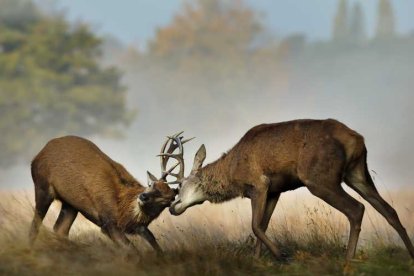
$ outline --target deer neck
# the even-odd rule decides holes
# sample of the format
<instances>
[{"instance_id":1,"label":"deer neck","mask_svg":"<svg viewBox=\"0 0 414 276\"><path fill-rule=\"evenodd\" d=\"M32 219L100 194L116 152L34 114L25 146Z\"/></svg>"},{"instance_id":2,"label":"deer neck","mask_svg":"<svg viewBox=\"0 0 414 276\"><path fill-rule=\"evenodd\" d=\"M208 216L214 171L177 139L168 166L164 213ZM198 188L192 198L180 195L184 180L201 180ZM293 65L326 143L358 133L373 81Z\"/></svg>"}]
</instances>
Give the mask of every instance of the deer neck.
<instances>
[{"instance_id":1,"label":"deer neck","mask_svg":"<svg viewBox=\"0 0 414 276\"><path fill-rule=\"evenodd\" d=\"M138 203L138 195L144 191L144 187L140 186L128 187L123 186L120 190L118 200L118 226L122 229L127 232L133 231L139 225L148 225L152 219Z\"/></svg>"},{"instance_id":2,"label":"deer neck","mask_svg":"<svg viewBox=\"0 0 414 276\"><path fill-rule=\"evenodd\" d=\"M206 195L208 201L215 203L219 203L227 201L235 198L241 195L240 191L233 185L231 185L231 180L229 174L228 161L225 155L215 162L208 165L201 169L200 176L203 190Z\"/></svg>"}]
</instances>

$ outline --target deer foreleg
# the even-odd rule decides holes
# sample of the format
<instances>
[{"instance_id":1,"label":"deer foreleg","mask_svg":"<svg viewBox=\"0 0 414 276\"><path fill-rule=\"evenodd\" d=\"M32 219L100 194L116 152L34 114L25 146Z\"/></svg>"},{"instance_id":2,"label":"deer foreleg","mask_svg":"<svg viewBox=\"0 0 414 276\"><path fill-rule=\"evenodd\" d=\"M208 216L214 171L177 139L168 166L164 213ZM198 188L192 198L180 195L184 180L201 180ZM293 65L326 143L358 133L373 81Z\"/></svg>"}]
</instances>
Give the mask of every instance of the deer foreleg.
<instances>
[{"instance_id":1,"label":"deer foreleg","mask_svg":"<svg viewBox=\"0 0 414 276\"><path fill-rule=\"evenodd\" d=\"M261 185L256 185L254 190L251 195L252 213L252 228L253 232L260 241L264 243L273 254L276 258L280 258L280 253L278 249L270 240L266 235L261 225L265 215L266 209L266 204L268 196L268 190L269 182L267 178L262 181Z\"/></svg>"},{"instance_id":2,"label":"deer foreleg","mask_svg":"<svg viewBox=\"0 0 414 276\"><path fill-rule=\"evenodd\" d=\"M116 227L112 226L108 226L110 227L104 227L106 228L101 230L108 235L112 241L119 246L123 247L129 250L132 250L138 253L140 252L136 249L136 248L123 232Z\"/></svg>"},{"instance_id":3,"label":"deer foreleg","mask_svg":"<svg viewBox=\"0 0 414 276\"><path fill-rule=\"evenodd\" d=\"M269 195L267 199L266 204L264 215L261 224L261 228L265 233L267 229L271 218L277 203L280 196L280 194L276 194L278 195ZM255 249L255 255L256 257L260 257L262 245L262 242L258 239L257 238Z\"/></svg>"},{"instance_id":4,"label":"deer foreleg","mask_svg":"<svg viewBox=\"0 0 414 276\"><path fill-rule=\"evenodd\" d=\"M157 253L162 253L162 250L155 238L151 231L146 227L141 227L138 232L138 234L148 241L148 242Z\"/></svg>"}]
</instances>

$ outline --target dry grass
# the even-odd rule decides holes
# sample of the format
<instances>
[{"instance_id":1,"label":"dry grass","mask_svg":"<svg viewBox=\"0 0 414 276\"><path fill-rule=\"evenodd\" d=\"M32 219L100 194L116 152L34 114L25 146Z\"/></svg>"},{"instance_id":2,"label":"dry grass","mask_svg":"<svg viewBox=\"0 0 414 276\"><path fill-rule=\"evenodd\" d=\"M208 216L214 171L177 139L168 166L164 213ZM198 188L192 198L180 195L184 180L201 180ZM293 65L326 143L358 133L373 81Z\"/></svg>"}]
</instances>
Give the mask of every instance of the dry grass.
<instances>
[{"instance_id":1,"label":"dry grass","mask_svg":"<svg viewBox=\"0 0 414 276\"><path fill-rule=\"evenodd\" d=\"M256 260L253 256L254 239L250 227L251 212L249 199L242 199L219 205L204 204L188 210L181 217L173 217L166 211L150 226L165 251L163 256L157 257L141 237L132 237L133 242L141 250L141 256L127 256L122 250L117 248L91 223L79 216L72 227L69 240L56 237L51 230L59 209L59 203L55 203L49 211L38 239L33 250L28 247L27 237L29 226L33 213L33 195L29 192L0 192L0 274L13 275L48 275L52 274L65 275L130 275L134 274L157 275L169 275L254 274L261 275L278 273L288 275L339 275L344 273L343 264L344 247L348 232L348 223L344 216L311 196L304 189L282 195L267 234L275 240L286 255L285 262L276 262L267 251L262 258ZM359 260L345 270L350 274L383 274L414 275L414 265L393 229L387 224L385 220L364 202L367 209L364 220L357 256ZM414 240L414 190L385 193L385 198L394 205L408 231Z\"/></svg>"}]
</instances>

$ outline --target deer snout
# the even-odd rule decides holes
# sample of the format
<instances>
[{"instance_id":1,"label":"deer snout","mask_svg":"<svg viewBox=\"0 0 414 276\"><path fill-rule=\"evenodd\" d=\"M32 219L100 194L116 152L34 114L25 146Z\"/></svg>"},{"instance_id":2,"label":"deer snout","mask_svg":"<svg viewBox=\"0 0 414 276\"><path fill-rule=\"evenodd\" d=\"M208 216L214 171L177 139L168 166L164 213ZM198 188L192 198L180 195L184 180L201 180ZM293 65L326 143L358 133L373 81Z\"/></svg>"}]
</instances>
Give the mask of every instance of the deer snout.
<instances>
[{"instance_id":1,"label":"deer snout","mask_svg":"<svg viewBox=\"0 0 414 276\"><path fill-rule=\"evenodd\" d=\"M170 214L175 216L179 215L179 214L175 212L175 210L173 206L172 206L169 208Z\"/></svg>"},{"instance_id":2,"label":"deer snout","mask_svg":"<svg viewBox=\"0 0 414 276\"><path fill-rule=\"evenodd\" d=\"M150 198L146 193L143 193L139 195L139 197L140 201L144 203L148 201Z\"/></svg>"},{"instance_id":3,"label":"deer snout","mask_svg":"<svg viewBox=\"0 0 414 276\"><path fill-rule=\"evenodd\" d=\"M181 201L182 200L178 199L174 201L171 205L169 209L170 213L175 216L177 216L181 214L186 210L181 208L180 209L181 203Z\"/></svg>"}]
</instances>

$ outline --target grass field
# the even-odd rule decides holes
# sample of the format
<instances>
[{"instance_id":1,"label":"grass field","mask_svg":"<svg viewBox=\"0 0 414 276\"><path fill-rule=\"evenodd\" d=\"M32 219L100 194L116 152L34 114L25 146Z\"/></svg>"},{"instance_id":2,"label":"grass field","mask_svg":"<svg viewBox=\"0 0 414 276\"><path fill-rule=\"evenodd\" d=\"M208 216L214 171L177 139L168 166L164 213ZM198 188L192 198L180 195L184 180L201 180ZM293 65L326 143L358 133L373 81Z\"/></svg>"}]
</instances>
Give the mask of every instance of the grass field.
<instances>
[{"instance_id":1,"label":"grass field","mask_svg":"<svg viewBox=\"0 0 414 276\"><path fill-rule=\"evenodd\" d=\"M260 260L253 257L254 238L250 226L250 200L242 199L219 205L204 204L188 210L180 217L173 217L166 211L156 220L150 226L165 252L158 258L141 237L130 237L140 250L140 256L128 256L101 233L96 226L79 216L71 230L69 240L55 236L51 230L59 210L59 202L55 203L49 211L34 248L29 248L27 236L33 213L33 194L29 192L0 192L0 275L185 275L244 275L269 275L278 273L284 275L402 275L414 275L414 264L395 232L386 221L363 201L367 209L365 216L356 258L351 265L344 268L345 243L348 235L348 223L344 216L310 195L304 189L282 195L272 219L271 225L267 233L278 245L287 257L284 262L276 262L266 250ZM414 189L395 192L383 192L384 197L395 207L410 236L414 241Z\"/></svg>"}]
</instances>

